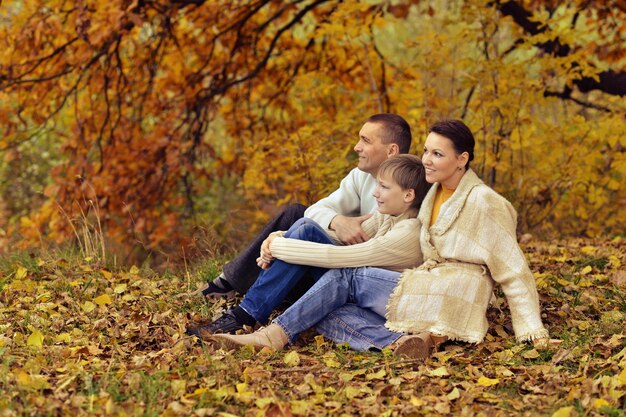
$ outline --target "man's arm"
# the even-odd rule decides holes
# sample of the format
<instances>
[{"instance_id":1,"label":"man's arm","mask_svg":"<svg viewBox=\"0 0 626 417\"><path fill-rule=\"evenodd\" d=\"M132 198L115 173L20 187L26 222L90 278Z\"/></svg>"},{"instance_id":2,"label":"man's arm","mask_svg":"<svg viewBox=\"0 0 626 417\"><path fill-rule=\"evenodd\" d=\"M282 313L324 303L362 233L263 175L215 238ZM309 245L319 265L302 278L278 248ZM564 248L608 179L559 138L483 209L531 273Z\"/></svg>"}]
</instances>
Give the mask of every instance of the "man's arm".
<instances>
[{"instance_id":1,"label":"man's arm","mask_svg":"<svg viewBox=\"0 0 626 417\"><path fill-rule=\"evenodd\" d=\"M365 242L369 240L369 237L362 227L363 222L373 215L369 214L356 217L350 217L337 214L332 220L329 226L329 229L335 232L339 240L346 245L351 245Z\"/></svg>"}]
</instances>

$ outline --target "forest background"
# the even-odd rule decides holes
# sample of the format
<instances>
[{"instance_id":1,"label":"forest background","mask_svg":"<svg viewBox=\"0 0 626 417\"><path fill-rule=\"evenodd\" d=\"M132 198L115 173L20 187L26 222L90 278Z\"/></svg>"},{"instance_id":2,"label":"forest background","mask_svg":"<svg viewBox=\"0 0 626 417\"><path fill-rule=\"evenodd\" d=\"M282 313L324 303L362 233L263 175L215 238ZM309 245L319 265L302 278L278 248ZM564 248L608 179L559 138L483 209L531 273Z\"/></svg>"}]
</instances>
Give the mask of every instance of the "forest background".
<instances>
[{"instance_id":1,"label":"forest background","mask_svg":"<svg viewBox=\"0 0 626 417\"><path fill-rule=\"evenodd\" d=\"M86 2L2 2L0 69L0 251L79 240L84 244L84 228L103 237L102 245L123 265L150 259L154 264L206 253L232 253L285 202L312 203L337 187L339 181L355 164L354 146L361 123L371 114L390 111L403 115L411 124L415 140L411 151L419 154L429 124L442 118L462 118L478 138L474 168L487 183L511 200L519 213L519 231L543 237L622 235L626 218L625 99L626 90L624 2L478 1L216 1L178 0L166 2L140 1Z\"/></svg>"},{"instance_id":2,"label":"forest background","mask_svg":"<svg viewBox=\"0 0 626 417\"><path fill-rule=\"evenodd\" d=\"M395 415L440 414L475 415L623 415L626 411L625 256L626 192L626 5L625 1L451 0L289 0L217 0L7 1L0 1L0 376L0 408L5 414L248 415ZM430 123L443 118L463 118L478 139L473 167L485 182L509 199L519 212L518 233L538 283L546 323L552 335L564 341L560 349L544 352L514 343L502 293L490 311L491 328L487 340L477 348L453 343L424 364L395 360L387 354L357 354L313 338L289 353L210 352L183 337L185 326L193 319L219 315L227 305L179 297L216 274L227 259L286 202L309 204L332 191L356 162L353 147L364 119L379 111L399 113L411 123L414 137L412 152L419 155Z\"/></svg>"}]
</instances>

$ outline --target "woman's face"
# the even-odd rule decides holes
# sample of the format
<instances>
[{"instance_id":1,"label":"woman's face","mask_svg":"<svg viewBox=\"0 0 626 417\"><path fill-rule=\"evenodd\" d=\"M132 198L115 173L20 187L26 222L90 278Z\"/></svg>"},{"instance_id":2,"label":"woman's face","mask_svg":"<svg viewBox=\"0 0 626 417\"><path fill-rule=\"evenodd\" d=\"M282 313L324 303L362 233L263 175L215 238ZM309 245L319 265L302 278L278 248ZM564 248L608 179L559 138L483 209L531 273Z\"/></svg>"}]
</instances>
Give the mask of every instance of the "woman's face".
<instances>
[{"instance_id":1,"label":"woman's face","mask_svg":"<svg viewBox=\"0 0 626 417\"><path fill-rule=\"evenodd\" d=\"M427 183L433 183L437 182L449 189L456 189L465 172L465 167L468 157L467 151L459 155L456 152L452 141L446 137L432 132L426 138L422 160L425 170Z\"/></svg>"}]
</instances>

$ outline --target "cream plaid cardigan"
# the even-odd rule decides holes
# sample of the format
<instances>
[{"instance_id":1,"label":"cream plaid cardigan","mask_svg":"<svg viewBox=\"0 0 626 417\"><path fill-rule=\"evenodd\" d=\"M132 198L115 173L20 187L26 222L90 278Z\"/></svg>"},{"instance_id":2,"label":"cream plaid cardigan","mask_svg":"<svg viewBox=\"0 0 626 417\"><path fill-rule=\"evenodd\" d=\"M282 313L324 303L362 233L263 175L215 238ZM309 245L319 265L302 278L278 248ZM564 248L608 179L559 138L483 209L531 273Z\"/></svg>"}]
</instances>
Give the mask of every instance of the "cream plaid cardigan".
<instances>
[{"instance_id":1,"label":"cream plaid cardigan","mask_svg":"<svg viewBox=\"0 0 626 417\"><path fill-rule=\"evenodd\" d=\"M508 201L482 182L470 168L464 175L453 195L442 205L437 219L431 227L421 227L420 242L425 262L419 267L404 271L398 284L388 302L386 327L394 331L412 333L427 331L453 339L476 343L481 342L487 333L488 325L486 315L495 282L501 285L510 307L514 331L518 341L530 340L549 336L541 321L536 284L525 257L516 240L516 212ZM422 205L418 218L424 226L429 224L438 183L429 190Z\"/></svg>"}]
</instances>

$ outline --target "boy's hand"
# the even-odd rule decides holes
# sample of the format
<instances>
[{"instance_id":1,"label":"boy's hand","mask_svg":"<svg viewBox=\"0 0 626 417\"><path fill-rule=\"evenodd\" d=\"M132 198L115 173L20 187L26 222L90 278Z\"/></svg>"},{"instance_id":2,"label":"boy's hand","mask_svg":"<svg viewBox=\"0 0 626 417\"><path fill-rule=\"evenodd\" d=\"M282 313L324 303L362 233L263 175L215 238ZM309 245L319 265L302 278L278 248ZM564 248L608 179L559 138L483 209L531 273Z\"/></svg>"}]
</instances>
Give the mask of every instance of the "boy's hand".
<instances>
[{"instance_id":1,"label":"boy's hand","mask_svg":"<svg viewBox=\"0 0 626 417\"><path fill-rule=\"evenodd\" d=\"M262 243L260 252L260 256L257 260L257 264L259 264L259 258L265 263L269 265L274 259L271 254L270 247L271 242L279 235L275 233L271 233ZM266 269L260 265L261 268Z\"/></svg>"},{"instance_id":2,"label":"boy's hand","mask_svg":"<svg viewBox=\"0 0 626 417\"><path fill-rule=\"evenodd\" d=\"M265 261L260 257L258 257L256 261L258 266L262 269L265 270L269 269L271 262L267 262Z\"/></svg>"},{"instance_id":3,"label":"boy's hand","mask_svg":"<svg viewBox=\"0 0 626 417\"><path fill-rule=\"evenodd\" d=\"M338 215L333 218L329 226L331 230L335 231L337 238L345 244L349 245L361 243L368 241L370 237L362 230L361 223L371 217L373 215L371 214L355 217L349 217L341 215Z\"/></svg>"}]
</instances>

